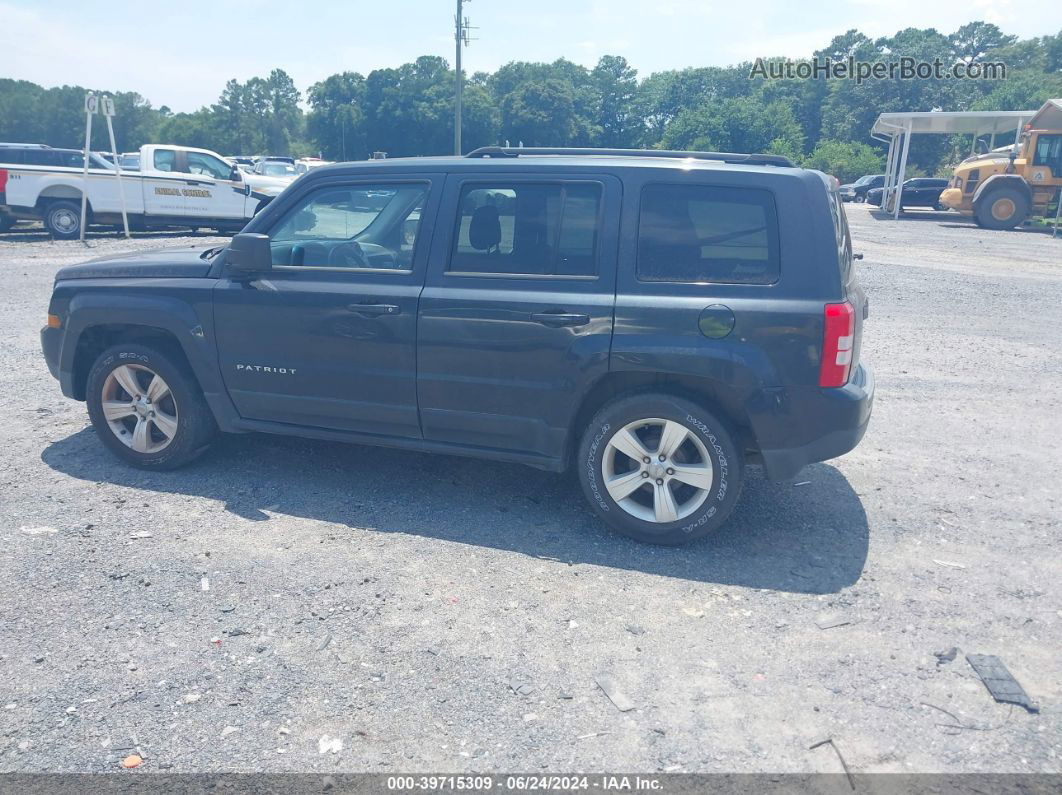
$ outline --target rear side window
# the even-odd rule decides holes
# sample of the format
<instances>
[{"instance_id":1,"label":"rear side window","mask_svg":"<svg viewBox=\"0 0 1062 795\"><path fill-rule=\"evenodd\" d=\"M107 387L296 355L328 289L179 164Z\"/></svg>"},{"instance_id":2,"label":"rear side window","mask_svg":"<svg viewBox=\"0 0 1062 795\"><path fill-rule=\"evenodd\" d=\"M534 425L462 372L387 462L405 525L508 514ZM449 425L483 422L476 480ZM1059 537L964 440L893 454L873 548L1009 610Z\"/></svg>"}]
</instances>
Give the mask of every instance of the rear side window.
<instances>
[{"instance_id":1,"label":"rear side window","mask_svg":"<svg viewBox=\"0 0 1062 795\"><path fill-rule=\"evenodd\" d=\"M642 190L638 235L637 278L644 281L745 284L772 284L779 278L779 255L777 214L772 193L763 189L667 184L652 184Z\"/></svg>"},{"instance_id":2,"label":"rear side window","mask_svg":"<svg viewBox=\"0 0 1062 795\"><path fill-rule=\"evenodd\" d=\"M550 183L517 183L465 184L461 192L455 241L449 268L450 272L567 276L592 276L597 274L596 254L600 223L601 184L596 182Z\"/></svg>"},{"instance_id":3,"label":"rear side window","mask_svg":"<svg viewBox=\"0 0 1062 795\"><path fill-rule=\"evenodd\" d=\"M24 162L26 165L47 166L54 166L59 164L58 161L57 153L52 150L42 149L28 149L24 151Z\"/></svg>"}]
</instances>

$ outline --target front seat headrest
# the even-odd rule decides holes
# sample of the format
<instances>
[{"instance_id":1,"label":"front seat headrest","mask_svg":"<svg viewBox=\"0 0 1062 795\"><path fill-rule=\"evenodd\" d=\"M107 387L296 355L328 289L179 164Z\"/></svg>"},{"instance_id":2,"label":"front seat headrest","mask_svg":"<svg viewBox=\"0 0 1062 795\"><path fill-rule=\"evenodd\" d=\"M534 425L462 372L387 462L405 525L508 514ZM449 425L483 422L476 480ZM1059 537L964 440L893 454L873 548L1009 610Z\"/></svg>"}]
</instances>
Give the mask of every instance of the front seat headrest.
<instances>
[{"instance_id":1,"label":"front seat headrest","mask_svg":"<svg viewBox=\"0 0 1062 795\"><path fill-rule=\"evenodd\" d=\"M488 204L475 208L469 226L469 241L473 248L482 251L487 251L500 243L501 237L501 228L497 206Z\"/></svg>"}]
</instances>

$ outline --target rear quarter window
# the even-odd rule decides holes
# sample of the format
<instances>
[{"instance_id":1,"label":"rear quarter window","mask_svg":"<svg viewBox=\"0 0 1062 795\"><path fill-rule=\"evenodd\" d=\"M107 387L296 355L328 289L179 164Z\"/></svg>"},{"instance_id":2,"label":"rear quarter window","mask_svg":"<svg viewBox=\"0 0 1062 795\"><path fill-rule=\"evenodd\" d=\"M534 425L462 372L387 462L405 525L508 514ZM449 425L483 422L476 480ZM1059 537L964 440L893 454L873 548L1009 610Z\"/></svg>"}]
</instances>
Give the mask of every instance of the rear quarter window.
<instances>
[{"instance_id":1,"label":"rear quarter window","mask_svg":"<svg viewBox=\"0 0 1062 795\"><path fill-rule=\"evenodd\" d=\"M637 278L642 281L664 282L739 284L773 284L780 276L778 223L774 197L767 189L658 183L644 186L641 196L638 233Z\"/></svg>"}]
</instances>

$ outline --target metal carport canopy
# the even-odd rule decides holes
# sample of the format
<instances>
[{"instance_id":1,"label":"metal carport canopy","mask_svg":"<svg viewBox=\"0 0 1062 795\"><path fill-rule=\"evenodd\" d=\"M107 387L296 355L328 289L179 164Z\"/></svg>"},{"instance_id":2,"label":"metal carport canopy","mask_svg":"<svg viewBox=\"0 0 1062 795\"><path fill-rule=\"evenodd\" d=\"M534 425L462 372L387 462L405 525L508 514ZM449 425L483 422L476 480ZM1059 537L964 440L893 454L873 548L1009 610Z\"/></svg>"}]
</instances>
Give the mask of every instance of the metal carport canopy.
<instances>
[{"instance_id":1,"label":"metal carport canopy","mask_svg":"<svg viewBox=\"0 0 1062 795\"><path fill-rule=\"evenodd\" d=\"M885 210L903 182L910 142L910 136L914 134L973 134L975 147L977 138L982 135L990 134L994 145L996 134L1014 132L1014 143L1018 141L1024 124L1037 114L1036 110L1022 111L948 112L940 111L918 112L890 112L880 114L871 130L872 137L889 144L882 206ZM893 205L894 219L899 216L900 206L897 200Z\"/></svg>"}]
</instances>

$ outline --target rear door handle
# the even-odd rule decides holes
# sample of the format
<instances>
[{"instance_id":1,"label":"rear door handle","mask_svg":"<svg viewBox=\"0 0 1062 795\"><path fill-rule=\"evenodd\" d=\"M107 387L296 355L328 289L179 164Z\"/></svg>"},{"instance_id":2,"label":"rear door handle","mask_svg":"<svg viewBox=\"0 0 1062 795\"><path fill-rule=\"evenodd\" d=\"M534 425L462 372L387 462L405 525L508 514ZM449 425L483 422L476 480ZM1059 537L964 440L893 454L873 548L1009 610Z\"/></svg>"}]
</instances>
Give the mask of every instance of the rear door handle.
<instances>
[{"instance_id":1,"label":"rear door handle","mask_svg":"<svg viewBox=\"0 0 1062 795\"><path fill-rule=\"evenodd\" d=\"M363 304L351 304L347 306L348 311L368 317L376 317L388 315L396 315L400 314L400 310L399 306L391 304L374 304L367 303Z\"/></svg>"},{"instance_id":2,"label":"rear door handle","mask_svg":"<svg viewBox=\"0 0 1062 795\"><path fill-rule=\"evenodd\" d=\"M574 327L587 325L591 322L589 315L558 312L531 313L531 321L550 327Z\"/></svg>"}]
</instances>

